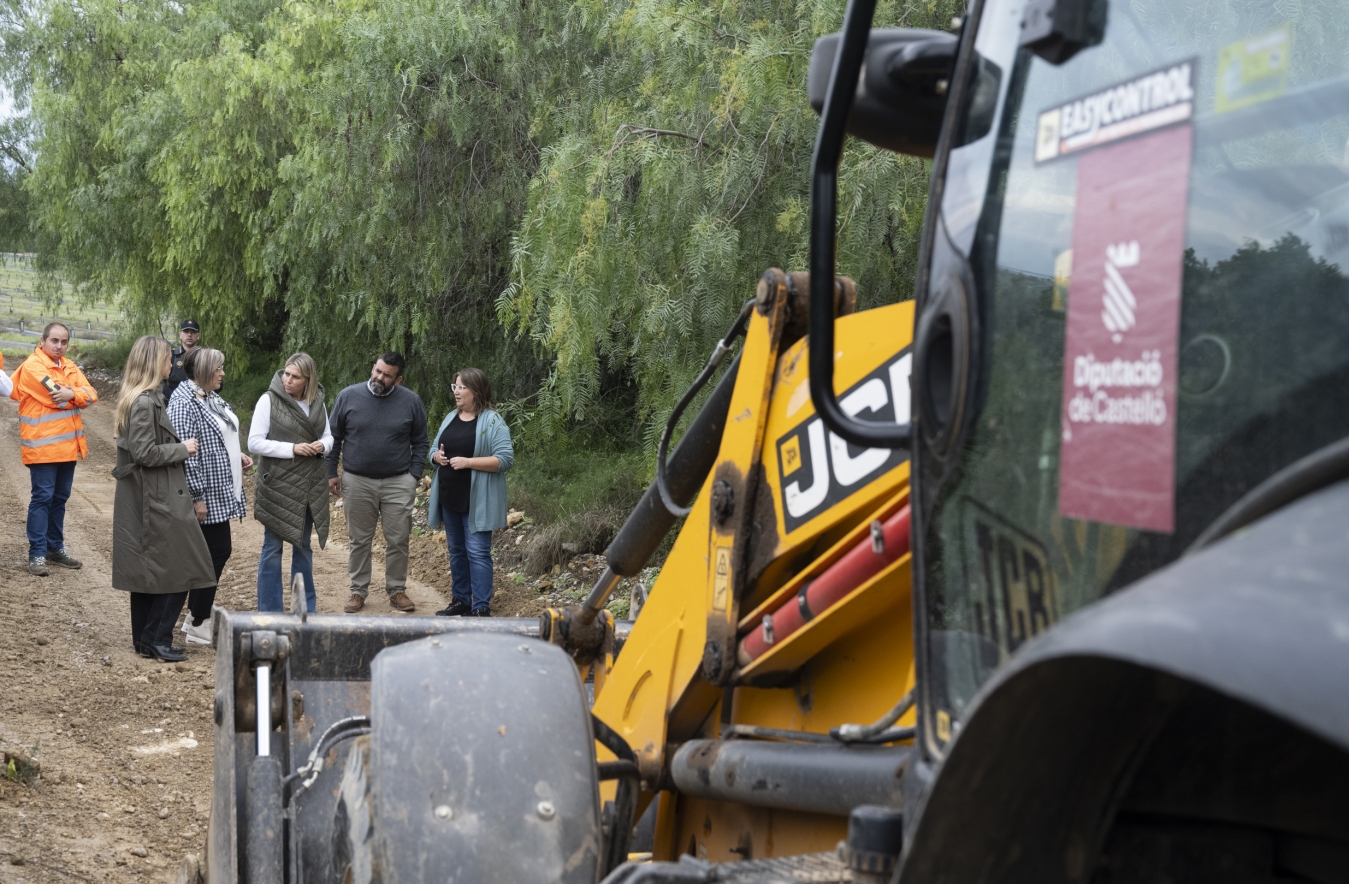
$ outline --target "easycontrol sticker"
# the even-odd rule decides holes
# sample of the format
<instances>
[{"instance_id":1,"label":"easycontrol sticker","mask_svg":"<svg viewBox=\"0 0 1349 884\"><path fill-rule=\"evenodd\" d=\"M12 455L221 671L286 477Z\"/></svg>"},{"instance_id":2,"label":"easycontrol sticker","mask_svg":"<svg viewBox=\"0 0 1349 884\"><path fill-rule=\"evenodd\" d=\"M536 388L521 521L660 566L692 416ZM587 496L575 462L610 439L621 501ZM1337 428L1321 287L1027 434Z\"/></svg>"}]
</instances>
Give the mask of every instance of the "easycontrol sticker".
<instances>
[{"instance_id":1,"label":"easycontrol sticker","mask_svg":"<svg viewBox=\"0 0 1349 884\"><path fill-rule=\"evenodd\" d=\"M1146 73L1046 110L1038 116L1035 159L1038 163L1191 120L1194 114L1194 106L1197 59L1192 59Z\"/></svg>"},{"instance_id":2,"label":"easycontrol sticker","mask_svg":"<svg viewBox=\"0 0 1349 884\"><path fill-rule=\"evenodd\" d=\"M1187 197L1193 129L1186 125L1090 153L1080 159L1073 236L1073 273L1069 288L1064 370L1059 502L1061 515L1166 532L1174 530L1176 374Z\"/></svg>"}]
</instances>

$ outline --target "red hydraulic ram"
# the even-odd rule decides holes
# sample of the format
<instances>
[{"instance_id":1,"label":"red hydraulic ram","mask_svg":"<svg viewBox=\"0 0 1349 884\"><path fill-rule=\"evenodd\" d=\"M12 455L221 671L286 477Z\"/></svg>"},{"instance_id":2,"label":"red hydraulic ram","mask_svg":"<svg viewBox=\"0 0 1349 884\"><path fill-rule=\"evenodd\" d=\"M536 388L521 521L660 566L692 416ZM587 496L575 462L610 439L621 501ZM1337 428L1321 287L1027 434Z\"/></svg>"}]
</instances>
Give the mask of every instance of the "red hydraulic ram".
<instances>
[{"instance_id":1,"label":"red hydraulic ram","mask_svg":"<svg viewBox=\"0 0 1349 884\"><path fill-rule=\"evenodd\" d=\"M747 665L849 594L883 569L910 551L910 507L906 505L882 524L874 523L870 537L861 541L817 577L804 583L794 598L789 600L770 615L765 615L763 624L753 629L740 643L737 655L739 666Z\"/></svg>"}]
</instances>

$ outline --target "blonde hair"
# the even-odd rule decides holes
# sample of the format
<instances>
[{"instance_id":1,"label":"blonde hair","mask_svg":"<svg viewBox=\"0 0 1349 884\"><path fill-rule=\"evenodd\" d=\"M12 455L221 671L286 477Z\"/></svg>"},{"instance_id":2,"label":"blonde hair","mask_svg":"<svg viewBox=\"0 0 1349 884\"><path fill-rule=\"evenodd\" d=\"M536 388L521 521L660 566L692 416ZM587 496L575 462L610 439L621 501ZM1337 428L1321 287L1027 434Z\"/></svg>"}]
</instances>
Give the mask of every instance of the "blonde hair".
<instances>
[{"instance_id":1,"label":"blonde hair","mask_svg":"<svg viewBox=\"0 0 1349 884\"><path fill-rule=\"evenodd\" d=\"M306 380L303 398L306 404L312 406L319 394L320 385L318 380L316 364L312 357L304 352L298 352L288 357L285 366L294 366Z\"/></svg>"},{"instance_id":2,"label":"blonde hair","mask_svg":"<svg viewBox=\"0 0 1349 884\"><path fill-rule=\"evenodd\" d=\"M138 338L132 347L123 374L123 378L116 409L116 435L125 434L133 402L144 392L158 388L163 380L163 365L165 357L171 353L171 345L161 337L150 335Z\"/></svg>"}]
</instances>

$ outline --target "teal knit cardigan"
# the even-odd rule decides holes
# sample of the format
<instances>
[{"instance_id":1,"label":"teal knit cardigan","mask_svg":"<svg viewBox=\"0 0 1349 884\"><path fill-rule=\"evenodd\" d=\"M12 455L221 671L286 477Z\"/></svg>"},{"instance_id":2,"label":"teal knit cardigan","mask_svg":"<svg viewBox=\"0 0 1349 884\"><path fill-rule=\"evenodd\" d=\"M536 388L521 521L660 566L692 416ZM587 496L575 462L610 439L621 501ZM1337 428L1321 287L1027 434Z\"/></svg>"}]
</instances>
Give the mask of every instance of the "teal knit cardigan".
<instances>
[{"instance_id":1,"label":"teal knit cardigan","mask_svg":"<svg viewBox=\"0 0 1349 884\"><path fill-rule=\"evenodd\" d=\"M501 463L497 473L473 469L471 479L469 514L470 518L469 527L474 532L489 531L507 527L507 487L505 475L513 463L514 453L507 422L495 410L488 410L478 415L473 457L496 456ZM428 524L433 529L439 528L442 522L438 487L440 468L435 466L428 501ZM428 463L437 449L438 441L451 420L457 418L457 408L444 418L431 440Z\"/></svg>"}]
</instances>

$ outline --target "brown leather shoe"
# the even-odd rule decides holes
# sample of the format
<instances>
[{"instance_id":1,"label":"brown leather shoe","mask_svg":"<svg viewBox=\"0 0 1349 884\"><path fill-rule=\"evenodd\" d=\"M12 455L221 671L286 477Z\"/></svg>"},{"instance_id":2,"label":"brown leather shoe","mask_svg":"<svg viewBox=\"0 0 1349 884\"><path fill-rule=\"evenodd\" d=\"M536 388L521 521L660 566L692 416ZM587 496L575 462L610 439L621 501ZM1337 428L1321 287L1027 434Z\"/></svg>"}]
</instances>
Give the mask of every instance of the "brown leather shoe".
<instances>
[{"instance_id":1,"label":"brown leather shoe","mask_svg":"<svg viewBox=\"0 0 1349 884\"><path fill-rule=\"evenodd\" d=\"M349 596L348 601L344 607L345 613L357 613L363 609L365 602L364 597L354 593Z\"/></svg>"},{"instance_id":2,"label":"brown leather shoe","mask_svg":"<svg viewBox=\"0 0 1349 884\"><path fill-rule=\"evenodd\" d=\"M390 605L401 612L410 613L415 612L415 605L405 592L399 591L389 598Z\"/></svg>"}]
</instances>

